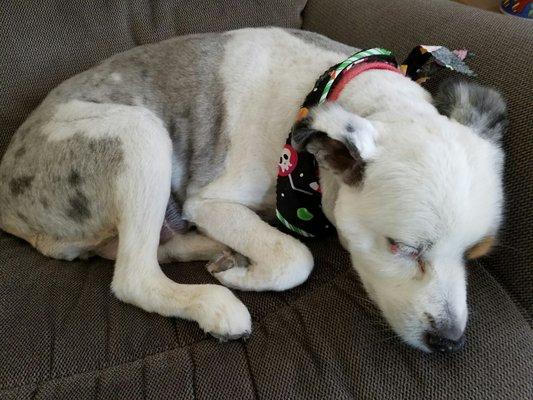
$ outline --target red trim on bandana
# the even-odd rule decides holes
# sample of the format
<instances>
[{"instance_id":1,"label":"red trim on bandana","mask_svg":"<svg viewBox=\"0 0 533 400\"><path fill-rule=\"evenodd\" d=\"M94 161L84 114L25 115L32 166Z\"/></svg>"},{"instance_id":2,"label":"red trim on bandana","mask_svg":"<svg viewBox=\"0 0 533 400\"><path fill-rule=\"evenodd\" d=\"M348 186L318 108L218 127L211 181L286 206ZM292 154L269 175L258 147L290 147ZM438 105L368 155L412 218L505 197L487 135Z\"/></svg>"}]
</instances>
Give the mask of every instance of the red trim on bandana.
<instances>
[{"instance_id":1,"label":"red trim on bandana","mask_svg":"<svg viewBox=\"0 0 533 400\"><path fill-rule=\"evenodd\" d=\"M390 64L385 62L378 62L364 62L354 66L348 70L343 73L340 79L335 85L330 92L328 96L328 101L336 101L344 87L352 79L363 72L369 70L387 70L403 74L398 68Z\"/></svg>"}]
</instances>

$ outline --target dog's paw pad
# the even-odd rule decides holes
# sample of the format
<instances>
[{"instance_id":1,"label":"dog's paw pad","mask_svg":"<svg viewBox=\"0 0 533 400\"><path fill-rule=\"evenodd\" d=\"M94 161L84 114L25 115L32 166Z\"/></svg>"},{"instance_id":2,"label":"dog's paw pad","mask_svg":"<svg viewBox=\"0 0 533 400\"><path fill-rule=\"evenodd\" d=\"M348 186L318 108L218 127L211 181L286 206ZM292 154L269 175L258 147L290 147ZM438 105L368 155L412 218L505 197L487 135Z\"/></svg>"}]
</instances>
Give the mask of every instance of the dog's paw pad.
<instances>
[{"instance_id":1,"label":"dog's paw pad","mask_svg":"<svg viewBox=\"0 0 533 400\"><path fill-rule=\"evenodd\" d=\"M249 265L249 260L244 256L238 253L233 252L225 250L206 265L206 267L209 273L214 274L218 273L237 267L245 267Z\"/></svg>"}]
</instances>

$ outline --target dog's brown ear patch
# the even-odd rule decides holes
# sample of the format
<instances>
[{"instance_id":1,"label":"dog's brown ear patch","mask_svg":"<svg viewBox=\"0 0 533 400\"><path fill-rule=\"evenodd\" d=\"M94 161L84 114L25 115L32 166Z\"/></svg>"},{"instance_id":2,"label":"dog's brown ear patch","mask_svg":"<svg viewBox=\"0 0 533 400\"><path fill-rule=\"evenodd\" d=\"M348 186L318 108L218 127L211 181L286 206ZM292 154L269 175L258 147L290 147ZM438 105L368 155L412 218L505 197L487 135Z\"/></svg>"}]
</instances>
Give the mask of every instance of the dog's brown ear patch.
<instances>
[{"instance_id":1,"label":"dog's brown ear patch","mask_svg":"<svg viewBox=\"0 0 533 400\"><path fill-rule=\"evenodd\" d=\"M371 123L365 119L354 114L346 111L340 105L327 103L327 104L315 106L310 110L302 108L296 122L293 126L291 134L291 145L297 151L305 150L314 155L319 164L323 167L332 170L346 184L354 186L362 183L365 170L365 160L369 159L375 150L375 139L377 132Z\"/></svg>"},{"instance_id":2,"label":"dog's brown ear patch","mask_svg":"<svg viewBox=\"0 0 533 400\"><path fill-rule=\"evenodd\" d=\"M355 186L359 184L363 181L365 165L365 161L361 157L357 149L351 151L344 143L338 140L330 138L325 132L317 132L309 142L307 146L308 151L315 155L319 163L324 163L337 174L340 175L344 183Z\"/></svg>"},{"instance_id":3,"label":"dog's brown ear patch","mask_svg":"<svg viewBox=\"0 0 533 400\"><path fill-rule=\"evenodd\" d=\"M466 252L466 259L471 260L476 259L484 256L488 254L496 241L494 236L488 236L470 248Z\"/></svg>"}]
</instances>

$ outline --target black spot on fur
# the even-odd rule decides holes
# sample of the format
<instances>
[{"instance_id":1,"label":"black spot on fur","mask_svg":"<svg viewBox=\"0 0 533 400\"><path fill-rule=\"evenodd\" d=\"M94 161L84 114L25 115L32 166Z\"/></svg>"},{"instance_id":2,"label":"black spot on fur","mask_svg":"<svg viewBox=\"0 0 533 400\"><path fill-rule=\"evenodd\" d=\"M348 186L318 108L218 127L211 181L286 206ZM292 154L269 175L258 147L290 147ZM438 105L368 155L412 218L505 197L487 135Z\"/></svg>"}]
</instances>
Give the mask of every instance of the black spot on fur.
<instances>
[{"instance_id":1,"label":"black spot on fur","mask_svg":"<svg viewBox=\"0 0 533 400\"><path fill-rule=\"evenodd\" d=\"M355 129L349 122L345 127L346 131L351 133L355 131Z\"/></svg>"},{"instance_id":2,"label":"black spot on fur","mask_svg":"<svg viewBox=\"0 0 533 400\"><path fill-rule=\"evenodd\" d=\"M77 222L82 222L90 218L91 214L89 207L89 202L86 196L82 192L78 190L75 196L69 199L69 208L67 211L67 215L72 219Z\"/></svg>"},{"instance_id":3,"label":"black spot on fur","mask_svg":"<svg viewBox=\"0 0 533 400\"><path fill-rule=\"evenodd\" d=\"M70 173L68 179L69 184L73 186L78 186L82 183L82 179L80 175L77 171L73 169Z\"/></svg>"},{"instance_id":4,"label":"black spot on fur","mask_svg":"<svg viewBox=\"0 0 533 400\"><path fill-rule=\"evenodd\" d=\"M19 219L26 224L28 224L28 220L22 213L18 212L16 214Z\"/></svg>"},{"instance_id":5,"label":"black spot on fur","mask_svg":"<svg viewBox=\"0 0 533 400\"><path fill-rule=\"evenodd\" d=\"M30 188L32 183L34 179L34 176L22 176L24 177L14 178L10 181L9 185L11 193L15 196L18 196L22 194L28 189Z\"/></svg>"},{"instance_id":6,"label":"black spot on fur","mask_svg":"<svg viewBox=\"0 0 533 400\"><path fill-rule=\"evenodd\" d=\"M15 158L19 158L23 156L26 152L26 150L25 146L21 146L14 154Z\"/></svg>"},{"instance_id":7,"label":"black spot on fur","mask_svg":"<svg viewBox=\"0 0 533 400\"><path fill-rule=\"evenodd\" d=\"M43 208L47 209L49 208L49 204L48 200L44 197L41 197L40 200L40 202L43 207Z\"/></svg>"}]
</instances>

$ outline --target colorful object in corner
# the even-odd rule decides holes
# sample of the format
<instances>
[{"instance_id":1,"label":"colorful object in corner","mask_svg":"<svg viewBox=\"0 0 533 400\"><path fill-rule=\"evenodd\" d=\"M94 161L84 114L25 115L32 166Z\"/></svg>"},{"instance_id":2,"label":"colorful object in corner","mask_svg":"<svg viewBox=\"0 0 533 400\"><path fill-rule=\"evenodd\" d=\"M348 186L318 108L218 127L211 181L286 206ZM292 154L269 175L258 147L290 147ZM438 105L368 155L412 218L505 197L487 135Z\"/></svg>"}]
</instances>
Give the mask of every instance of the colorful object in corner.
<instances>
[{"instance_id":1,"label":"colorful object in corner","mask_svg":"<svg viewBox=\"0 0 533 400\"><path fill-rule=\"evenodd\" d=\"M299 111L295 122L299 122L308 115L310 108L326 101L335 101L347 82L366 70L384 69L404 74L419 83L428 79L429 75L440 69L446 68L471 76L476 75L462 62L468 55L466 50L451 51L441 46L417 46L409 55L400 68L391 51L381 48L374 48L360 51L338 64L331 67L318 78L312 90L306 97ZM292 145L292 128L279 159L278 166L276 215L278 219L285 228L303 237L325 236L336 231L322 211L322 195L319 182L319 167L314 156L306 151L296 151Z\"/></svg>"},{"instance_id":2,"label":"colorful object in corner","mask_svg":"<svg viewBox=\"0 0 533 400\"><path fill-rule=\"evenodd\" d=\"M502 12L511 15L526 18L533 19L533 0L500 0L500 8Z\"/></svg>"}]
</instances>

